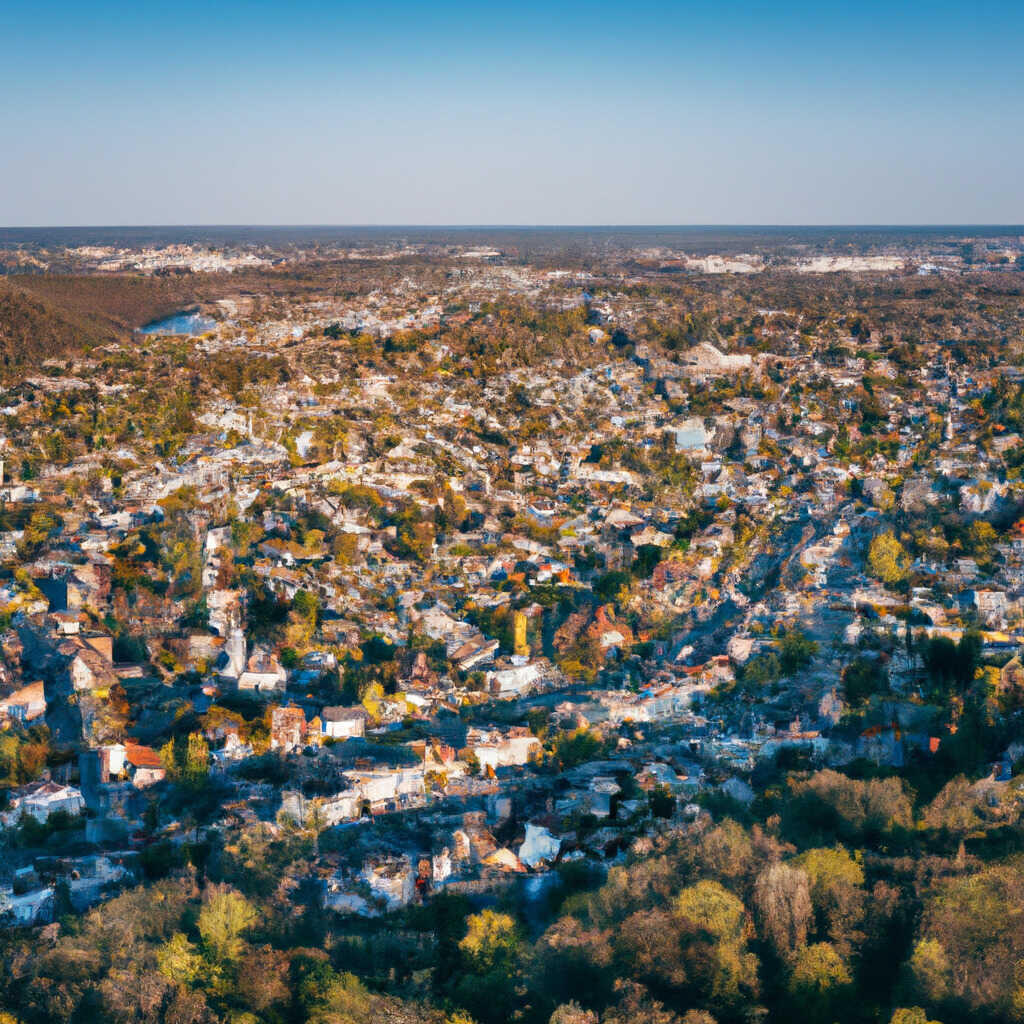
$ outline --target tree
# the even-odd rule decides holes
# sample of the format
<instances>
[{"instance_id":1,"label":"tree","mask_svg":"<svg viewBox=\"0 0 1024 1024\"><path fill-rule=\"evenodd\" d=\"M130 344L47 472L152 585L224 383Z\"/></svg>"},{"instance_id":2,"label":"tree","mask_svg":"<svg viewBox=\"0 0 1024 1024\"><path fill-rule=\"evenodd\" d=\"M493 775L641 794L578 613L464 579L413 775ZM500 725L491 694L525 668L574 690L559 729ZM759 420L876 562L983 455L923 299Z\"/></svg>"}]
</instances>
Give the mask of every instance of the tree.
<instances>
[{"instance_id":1,"label":"tree","mask_svg":"<svg viewBox=\"0 0 1024 1024\"><path fill-rule=\"evenodd\" d=\"M620 570L616 570L606 573L593 582L593 591L603 602L609 602L621 600L622 596L627 593L631 580L630 573Z\"/></svg>"},{"instance_id":2,"label":"tree","mask_svg":"<svg viewBox=\"0 0 1024 1024\"><path fill-rule=\"evenodd\" d=\"M802 840L820 838L834 841L837 836L858 839L868 836L876 836L899 829L910 829L913 824L913 808L903 784L898 778L857 780L830 769L825 769L803 778L790 777L791 796L786 808L789 828Z\"/></svg>"},{"instance_id":3,"label":"tree","mask_svg":"<svg viewBox=\"0 0 1024 1024\"><path fill-rule=\"evenodd\" d=\"M551 744L551 757L562 769L569 769L599 756L605 746L599 734L584 726L575 730L558 732Z\"/></svg>"},{"instance_id":4,"label":"tree","mask_svg":"<svg viewBox=\"0 0 1024 1024\"><path fill-rule=\"evenodd\" d=\"M786 630L779 642L779 658L781 669L785 675L791 675L809 664L819 649L817 642L810 638L800 629L794 628Z\"/></svg>"},{"instance_id":5,"label":"tree","mask_svg":"<svg viewBox=\"0 0 1024 1024\"><path fill-rule=\"evenodd\" d=\"M613 954L611 929L588 928L575 917L566 916L555 921L539 939L534 951L533 966L536 987L556 1004L571 1001L574 996L584 996L588 1005L600 1005L611 996ZM678 944L674 952L678 958Z\"/></svg>"},{"instance_id":6,"label":"tree","mask_svg":"<svg viewBox=\"0 0 1024 1024\"><path fill-rule=\"evenodd\" d=\"M934 686L941 691L946 692L955 686L964 691L973 682L976 668L980 662L982 641L980 635L974 631L969 631L962 636L955 644L950 638L939 636L929 638L923 649L922 658L927 675Z\"/></svg>"},{"instance_id":7,"label":"tree","mask_svg":"<svg viewBox=\"0 0 1024 1024\"><path fill-rule=\"evenodd\" d=\"M681 891L674 904L674 912L684 923L685 933L683 958L689 973L710 1000L727 1004L734 1004L757 989L757 960L746 948L748 925L744 903L717 882L705 879Z\"/></svg>"},{"instance_id":8,"label":"tree","mask_svg":"<svg viewBox=\"0 0 1024 1024\"><path fill-rule=\"evenodd\" d=\"M516 999L516 988L520 975L520 953L523 940L516 922L512 916L485 909L480 914L472 915L467 919L468 930L458 946L467 970L456 985L457 1000L476 1017L487 1024L497 1024L509 1019L511 1009Z\"/></svg>"},{"instance_id":9,"label":"tree","mask_svg":"<svg viewBox=\"0 0 1024 1024\"><path fill-rule=\"evenodd\" d=\"M889 688L887 671L878 658L861 657L856 658L843 670L842 679L844 698L849 705L859 709L874 695L887 693Z\"/></svg>"},{"instance_id":10,"label":"tree","mask_svg":"<svg viewBox=\"0 0 1024 1024\"><path fill-rule=\"evenodd\" d=\"M584 1009L575 1002L572 1002L558 1006L549 1019L548 1024L599 1024L598 1016L595 1012Z\"/></svg>"},{"instance_id":11,"label":"tree","mask_svg":"<svg viewBox=\"0 0 1024 1024\"><path fill-rule=\"evenodd\" d=\"M742 677L744 683L761 687L770 685L778 681L782 675L782 668L779 659L775 653L769 651L750 660L743 666Z\"/></svg>"},{"instance_id":12,"label":"tree","mask_svg":"<svg viewBox=\"0 0 1024 1024\"><path fill-rule=\"evenodd\" d=\"M472 915L467 919L468 931L459 944L459 948L473 969L481 973L508 968L514 963L522 941L517 924L512 916L485 909L480 914Z\"/></svg>"},{"instance_id":13,"label":"tree","mask_svg":"<svg viewBox=\"0 0 1024 1024\"><path fill-rule=\"evenodd\" d=\"M265 945L248 950L237 967L236 987L240 996L250 1008L262 1014L276 1004L285 1004L291 995L287 983L290 959L287 953Z\"/></svg>"},{"instance_id":14,"label":"tree","mask_svg":"<svg viewBox=\"0 0 1024 1024\"><path fill-rule=\"evenodd\" d=\"M806 944L808 928L813 913L809 889L809 877L804 871L782 863L769 864L759 875L754 887L754 901L762 931L781 959L786 961L800 947Z\"/></svg>"},{"instance_id":15,"label":"tree","mask_svg":"<svg viewBox=\"0 0 1024 1024\"><path fill-rule=\"evenodd\" d=\"M631 568L632 574L638 579L646 579L650 577L663 556L663 550L655 545L645 544L636 548L636 557Z\"/></svg>"},{"instance_id":16,"label":"tree","mask_svg":"<svg viewBox=\"0 0 1024 1024\"><path fill-rule=\"evenodd\" d=\"M951 992L953 979L953 971L949 956L941 943L933 938L924 938L916 943L910 961L910 970L914 985L919 995L932 1004L945 1000Z\"/></svg>"},{"instance_id":17,"label":"tree","mask_svg":"<svg viewBox=\"0 0 1024 1024\"><path fill-rule=\"evenodd\" d=\"M899 1008L895 1009L890 1020L889 1024L941 1024L937 1021L930 1021L924 1009L916 1006L907 1008Z\"/></svg>"},{"instance_id":18,"label":"tree","mask_svg":"<svg viewBox=\"0 0 1024 1024\"><path fill-rule=\"evenodd\" d=\"M721 824L702 836L696 850L696 861L706 874L713 874L733 887L745 889L753 880L757 867L753 845L749 835L740 824L727 818Z\"/></svg>"},{"instance_id":19,"label":"tree","mask_svg":"<svg viewBox=\"0 0 1024 1024\"><path fill-rule=\"evenodd\" d=\"M168 778L192 789L199 789L205 784L209 774L210 753L208 745L201 732L194 732L185 737L179 736L167 742L158 752Z\"/></svg>"},{"instance_id":20,"label":"tree","mask_svg":"<svg viewBox=\"0 0 1024 1024\"><path fill-rule=\"evenodd\" d=\"M906 580L910 571L910 557L892 531L877 534L870 543L868 557L868 565L870 573L888 586L893 586Z\"/></svg>"},{"instance_id":21,"label":"tree","mask_svg":"<svg viewBox=\"0 0 1024 1024\"><path fill-rule=\"evenodd\" d=\"M28 561L35 557L42 549L48 541L63 525L61 520L49 507L43 506L34 510L24 529L23 536L18 548L19 557L23 560Z\"/></svg>"},{"instance_id":22,"label":"tree","mask_svg":"<svg viewBox=\"0 0 1024 1024\"><path fill-rule=\"evenodd\" d=\"M643 986L634 982L620 979L616 983L616 989L619 995L619 1002L604 1013L601 1024L679 1024L679 1018L651 996Z\"/></svg>"},{"instance_id":23,"label":"tree","mask_svg":"<svg viewBox=\"0 0 1024 1024\"><path fill-rule=\"evenodd\" d=\"M240 935L255 923L257 916L255 908L242 894L225 885L209 887L198 919L198 928L205 946L214 960L219 962L236 960L245 945Z\"/></svg>"},{"instance_id":24,"label":"tree","mask_svg":"<svg viewBox=\"0 0 1024 1024\"><path fill-rule=\"evenodd\" d=\"M662 785L657 785L650 791L648 799L652 815L658 818L667 819L671 817L675 810L676 804L676 799L669 787Z\"/></svg>"},{"instance_id":25,"label":"tree","mask_svg":"<svg viewBox=\"0 0 1024 1024\"><path fill-rule=\"evenodd\" d=\"M829 1021L833 1019L841 1000L847 994L852 982L850 971L840 955L830 943L823 942L804 947L798 952L789 983L789 990L797 1005L810 1016L812 1020Z\"/></svg>"},{"instance_id":26,"label":"tree","mask_svg":"<svg viewBox=\"0 0 1024 1024\"><path fill-rule=\"evenodd\" d=\"M794 861L806 872L810 882L810 895L818 921L819 930L824 931L839 950L844 951L850 944L851 934L862 925L865 910L864 871L860 860L854 857L840 844L830 848L822 847L809 849Z\"/></svg>"},{"instance_id":27,"label":"tree","mask_svg":"<svg viewBox=\"0 0 1024 1024\"><path fill-rule=\"evenodd\" d=\"M998 538L997 530L986 520L977 520L970 525L968 532L968 544L973 555L981 562L986 562L991 559L992 549Z\"/></svg>"},{"instance_id":28,"label":"tree","mask_svg":"<svg viewBox=\"0 0 1024 1024\"><path fill-rule=\"evenodd\" d=\"M615 937L616 948L622 962L630 964L631 975L661 990L683 990L690 979L686 961L681 954L687 922L679 916L655 907L649 910L640 910L628 916L618 928Z\"/></svg>"},{"instance_id":29,"label":"tree","mask_svg":"<svg viewBox=\"0 0 1024 1024\"><path fill-rule=\"evenodd\" d=\"M204 960L184 933L177 932L156 952L159 972L169 979L190 986L195 984L204 971Z\"/></svg>"},{"instance_id":30,"label":"tree","mask_svg":"<svg viewBox=\"0 0 1024 1024\"><path fill-rule=\"evenodd\" d=\"M1018 1021L1024 1018L1024 994L1021 983L1022 965L1024 961L1024 918L1019 909L1024 903L1024 859L1019 856L964 877L951 879L938 885L924 907L920 936L911 958L910 969L918 994L928 1008L939 1008L949 998L958 1001L972 1017Z\"/></svg>"},{"instance_id":31,"label":"tree","mask_svg":"<svg viewBox=\"0 0 1024 1024\"><path fill-rule=\"evenodd\" d=\"M192 732L188 737L184 764L183 781L192 788L199 788L204 784L209 774L210 753L208 745L201 732Z\"/></svg>"}]
</instances>

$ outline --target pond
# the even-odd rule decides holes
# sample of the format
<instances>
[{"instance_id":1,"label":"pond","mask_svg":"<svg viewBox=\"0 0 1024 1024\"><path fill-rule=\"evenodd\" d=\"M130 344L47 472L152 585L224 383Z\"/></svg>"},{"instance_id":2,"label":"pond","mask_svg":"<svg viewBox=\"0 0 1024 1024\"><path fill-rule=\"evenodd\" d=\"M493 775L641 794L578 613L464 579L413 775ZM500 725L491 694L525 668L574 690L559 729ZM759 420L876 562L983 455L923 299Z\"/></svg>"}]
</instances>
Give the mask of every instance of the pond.
<instances>
[{"instance_id":1,"label":"pond","mask_svg":"<svg viewBox=\"0 0 1024 1024\"><path fill-rule=\"evenodd\" d=\"M180 335L197 336L212 330L217 326L216 321L212 318L196 311L183 311L168 317L153 321L139 328L139 333L146 335Z\"/></svg>"}]
</instances>

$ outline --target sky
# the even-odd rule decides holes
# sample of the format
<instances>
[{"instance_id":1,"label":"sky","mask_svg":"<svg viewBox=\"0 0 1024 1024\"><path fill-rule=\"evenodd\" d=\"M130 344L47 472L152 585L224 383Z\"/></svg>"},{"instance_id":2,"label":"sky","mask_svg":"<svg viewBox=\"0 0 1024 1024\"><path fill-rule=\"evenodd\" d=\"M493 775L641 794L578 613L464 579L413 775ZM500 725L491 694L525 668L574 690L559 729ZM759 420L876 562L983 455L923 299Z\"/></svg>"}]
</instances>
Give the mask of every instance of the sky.
<instances>
[{"instance_id":1,"label":"sky","mask_svg":"<svg viewBox=\"0 0 1024 1024\"><path fill-rule=\"evenodd\" d=\"M1019 0L863 0L777 3L725 0L716 2L528 3L185 0L0 2L0 225L255 224L1024 224L1024 3Z\"/></svg>"}]
</instances>

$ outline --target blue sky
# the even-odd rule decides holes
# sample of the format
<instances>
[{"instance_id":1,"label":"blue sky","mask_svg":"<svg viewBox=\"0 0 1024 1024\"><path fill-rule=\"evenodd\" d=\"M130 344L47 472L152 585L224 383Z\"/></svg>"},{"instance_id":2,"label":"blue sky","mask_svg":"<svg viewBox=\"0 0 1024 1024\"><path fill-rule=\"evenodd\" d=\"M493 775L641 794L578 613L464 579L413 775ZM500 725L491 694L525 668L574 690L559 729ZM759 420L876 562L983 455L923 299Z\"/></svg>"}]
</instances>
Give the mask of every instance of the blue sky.
<instances>
[{"instance_id":1,"label":"blue sky","mask_svg":"<svg viewBox=\"0 0 1024 1024\"><path fill-rule=\"evenodd\" d=\"M819 3L453 3L237 2L79 2L0 5L0 224L356 223L361 224L1024 223L1024 3L1006 0Z\"/></svg>"}]
</instances>

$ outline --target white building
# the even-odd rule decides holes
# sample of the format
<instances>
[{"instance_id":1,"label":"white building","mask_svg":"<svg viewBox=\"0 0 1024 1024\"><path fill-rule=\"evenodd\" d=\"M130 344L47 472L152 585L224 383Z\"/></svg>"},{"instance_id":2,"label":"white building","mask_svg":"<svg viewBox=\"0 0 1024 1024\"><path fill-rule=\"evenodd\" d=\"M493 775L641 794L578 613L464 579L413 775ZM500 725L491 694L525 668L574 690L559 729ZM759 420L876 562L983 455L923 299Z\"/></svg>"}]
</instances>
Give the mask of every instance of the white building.
<instances>
[{"instance_id":1,"label":"white building","mask_svg":"<svg viewBox=\"0 0 1024 1024\"><path fill-rule=\"evenodd\" d=\"M5 826L10 827L17 825L23 814L31 815L38 823L45 823L51 815L59 811L64 811L71 815L79 814L86 806L80 790L74 787L60 785L47 780L31 784L11 794L8 805L8 809L0 818Z\"/></svg>"}]
</instances>

